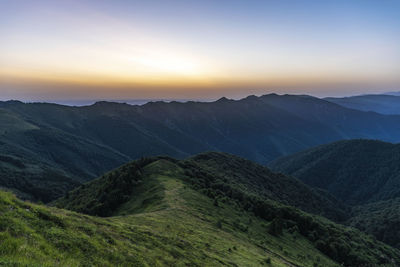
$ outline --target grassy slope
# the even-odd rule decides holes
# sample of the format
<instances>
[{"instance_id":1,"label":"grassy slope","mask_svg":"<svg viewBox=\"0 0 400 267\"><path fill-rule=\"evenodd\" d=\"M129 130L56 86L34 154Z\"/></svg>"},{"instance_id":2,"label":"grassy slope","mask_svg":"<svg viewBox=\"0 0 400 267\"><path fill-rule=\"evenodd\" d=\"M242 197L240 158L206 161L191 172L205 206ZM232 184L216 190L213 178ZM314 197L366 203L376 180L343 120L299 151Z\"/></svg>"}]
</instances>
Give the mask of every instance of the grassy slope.
<instances>
[{"instance_id":1,"label":"grassy slope","mask_svg":"<svg viewBox=\"0 0 400 267\"><path fill-rule=\"evenodd\" d=\"M354 229L335 224L324 218L304 213L299 210L268 199L261 194L256 194L251 185L251 176L249 183L241 183L236 178L223 175L210 163L200 162L205 158L215 158L215 152L181 161L167 158L146 159L127 164L88 184L71 192L68 198L59 199L55 204L67 208L78 211L106 216L136 214L144 211L149 212L163 212L168 202L164 201L168 195L163 182L150 177L164 177L184 183L183 196L188 192L196 192L197 198L184 202L186 207L200 207L197 212L187 218L188 211L178 216L177 224L190 222L192 218L210 216L209 222L224 229L225 224L232 228L235 233L254 234L255 238L266 242L270 240L268 233L273 233L277 236L276 240L284 240L286 235L282 235L275 231L271 232L271 227L278 217L284 233L293 232L292 238L303 240L315 248L332 258L349 266L371 264L381 264L390 262L394 260L400 263L399 252ZM259 221L261 228L252 230L253 221ZM129 184L126 180L132 180L133 191L125 191ZM304 250L300 249L299 255L307 255L308 249ZM207 171L199 166L204 164L208 165ZM260 220L255 218L252 214L257 215ZM208 174L211 169L214 175ZM216 208L223 205L224 209ZM201 207L206 203L212 204ZM164 221L161 225L169 224ZM227 211L220 214L221 210Z\"/></svg>"},{"instance_id":2,"label":"grassy slope","mask_svg":"<svg viewBox=\"0 0 400 267\"><path fill-rule=\"evenodd\" d=\"M191 189L179 179L183 172L180 168L164 160L159 160L145 167L144 174L150 185L141 192L153 191L153 194L140 194L136 206L122 205L117 213L130 215L101 218L89 216L56 208L51 208L20 201L8 193L0 193L0 250L0 265L59 266L99 265L104 266L214 266L218 265L237 266L251 266L268 265L268 259L276 266L294 265L311 266L316 262L323 266L332 266L336 265L317 250L302 236L285 232L279 238L267 234L268 223L242 211L221 203L219 207L215 207L211 199ZM237 225L245 225L249 228L245 231L238 230ZM219 228L217 221L223 222Z\"/></svg>"},{"instance_id":3,"label":"grassy slope","mask_svg":"<svg viewBox=\"0 0 400 267\"><path fill-rule=\"evenodd\" d=\"M217 208L213 204L213 200L189 188L181 179L185 172L176 165L166 160L159 160L146 167L146 179L155 186L146 192L153 191L154 195L147 198L139 199L146 205L137 205L146 207L147 213L137 213L137 210L132 210L130 201L118 210L119 214L136 213L134 216L114 217L136 225L148 226L160 233L169 233L170 236L182 241L192 239L194 248L205 250L192 259L200 265L218 263L230 265L249 266L259 265L268 257L278 265L287 264L311 265L319 260L324 266L336 265L320 253L308 241L301 237L294 239L294 235L287 233L278 238L268 234L266 222L249 213L236 209L229 205L221 204ZM238 230L238 224L248 227L247 231ZM158 196L163 195L162 201L159 197L153 197L158 190ZM218 221L222 222L221 228L217 226ZM207 256L208 252L210 257L215 259L210 261ZM164 189L161 194L159 184Z\"/></svg>"},{"instance_id":4,"label":"grassy slope","mask_svg":"<svg viewBox=\"0 0 400 267\"><path fill-rule=\"evenodd\" d=\"M346 216L346 207L325 192L319 192L310 188L298 180L279 174L275 174L265 167L233 155L217 152L208 152L199 154L193 157L180 161L167 157L159 157L147 158L129 163L107 173L101 177L92 181L87 185L82 186L70 192L67 196L56 201L60 207L91 215L106 216L113 216L116 207L130 199L128 206L132 207L137 206L138 198L142 195L158 198L157 192L149 191L143 194L143 190L150 186L149 182L143 183L142 168L150 162L160 158L164 158L175 163L185 169L186 179L194 175L193 179L198 182L207 181L199 187L200 189L215 184L211 190L215 190L220 185L219 190L224 190L227 186L245 193L276 201L282 204L293 206L310 213L324 216L335 221L342 221ZM215 199L215 194L207 195Z\"/></svg>"}]
</instances>

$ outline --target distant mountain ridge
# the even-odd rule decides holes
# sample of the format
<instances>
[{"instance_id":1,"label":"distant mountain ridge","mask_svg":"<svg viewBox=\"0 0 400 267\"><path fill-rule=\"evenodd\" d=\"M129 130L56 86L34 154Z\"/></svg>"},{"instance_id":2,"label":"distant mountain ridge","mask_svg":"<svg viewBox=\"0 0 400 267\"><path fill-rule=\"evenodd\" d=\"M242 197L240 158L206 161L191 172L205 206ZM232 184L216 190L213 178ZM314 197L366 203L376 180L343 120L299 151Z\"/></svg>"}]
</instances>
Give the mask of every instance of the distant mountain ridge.
<instances>
[{"instance_id":1,"label":"distant mountain ridge","mask_svg":"<svg viewBox=\"0 0 400 267\"><path fill-rule=\"evenodd\" d=\"M400 96L400 91L391 91L393 92L387 92L383 94L388 95Z\"/></svg>"},{"instance_id":2,"label":"distant mountain ridge","mask_svg":"<svg viewBox=\"0 0 400 267\"><path fill-rule=\"evenodd\" d=\"M400 96L398 93L393 95L387 94L365 95L337 98L330 97L328 98L323 98L326 100L340 105L349 108L364 111L371 111L383 114L387 114L398 115L400 114Z\"/></svg>"},{"instance_id":3,"label":"distant mountain ridge","mask_svg":"<svg viewBox=\"0 0 400 267\"><path fill-rule=\"evenodd\" d=\"M144 156L165 155L182 158L206 151L220 151L234 154L261 163L266 163L280 156L287 155L317 145L343 139L360 138L378 139L393 142L400 142L400 116L390 116L353 110L315 97L300 95L282 95L270 94L258 97L250 96L240 100L231 100L223 98L213 102L151 102L141 106L107 102L99 102L91 106L73 107L43 103L1 102L0 107L0 154L20 159L38 162L39 168L51 167L61 174L77 182L87 181L130 160ZM31 188L45 188L38 183L34 183ZM44 194L34 194L32 198L41 199ZM17 190L25 190L17 185L11 187ZM14 179L11 174L5 179ZM51 190L56 190L55 184ZM23 172L31 173L28 169ZM26 192L32 196L33 192ZM8 183L3 182L0 186Z\"/></svg>"}]
</instances>

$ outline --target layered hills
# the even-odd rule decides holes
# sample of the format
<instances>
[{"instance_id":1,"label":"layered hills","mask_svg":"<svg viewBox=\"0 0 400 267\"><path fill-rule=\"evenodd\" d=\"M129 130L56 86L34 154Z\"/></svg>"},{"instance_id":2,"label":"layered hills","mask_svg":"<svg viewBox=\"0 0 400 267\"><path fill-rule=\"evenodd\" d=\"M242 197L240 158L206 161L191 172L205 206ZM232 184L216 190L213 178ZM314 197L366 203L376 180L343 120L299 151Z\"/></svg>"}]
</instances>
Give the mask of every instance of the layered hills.
<instances>
[{"instance_id":1,"label":"layered hills","mask_svg":"<svg viewBox=\"0 0 400 267\"><path fill-rule=\"evenodd\" d=\"M373 95L364 95L336 98L333 97L325 98L325 100L335 103L348 108L360 110L365 111L371 111L383 114L396 114L396 115L400 114L400 95L382 94L375 94Z\"/></svg>"},{"instance_id":2,"label":"layered hills","mask_svg":"<svg viewBox=\"0 0 400 267\"><path fill-rule=\"evenodd\" d=\"M188 179L195 184L194 186L203 190L211 190L209 195L213 198L212 190L219 191L229 190L228 194L241 198L244 193L275 201L287 205L293 206L310 213L321 215L328 217L336 221L340 221L346 218L346 206L325 191L312 189L299 180L271 172L268 168L236 156L224 153L214 152L208 152L183 160L178 160L167 157L160 157L146 158L129 163L98 178L71 191L64 197L56 201L57 206L92 215L105 216L118 215L113 213L117 209L109 209L110 205L114 207L127 201L131 195L136 196L130 190L136 187L141 187L143 167L154 161L161 160L167 161L183 170ZM241 204L246 205L244 198ZM153 197L157 199L157 193Z\"/></svg>"},{"instance_id":3,"label":"layered hills","mask_svg":"<svg viewBox=\"0 0 400 267\"><path fill-rule=\"evenodd\" d=\"M53 204L57 206L86 213L77 213L63 209L28 203L17 199L9 193L0 192L0 239L2 243L0 254L0 265L13 266L23 265L36 266L52 266L56 265L81 266L91 265L102 266L216 266L221 265L236 266L338 266L338 264L323 253L311 242L299 233L293 222L288 221L287 226L273 223L271 219L265 220L239 205L235 196L222 196L222 192L206 188L193 177L185 173L189 170L180 162L171 158L160 157L141 160L127 164L74 190ZM362 235L360 245L364 247L370 261L379 263L396 261L396 251L382 244L372 244L372 240ZM270 203L272 210L287 209L286 206ZM86 214L95 214L108 217L91 216ZM302 216L301 211L295 212Z\"/></svg>"},{"instance_id":4,"label":"layered hills","mask_svg":"<svg viewBox=\"0 0 400 267\"><path fill-rule=\"evenodd\" d=\"M399 206L400 188L400 145L373 140L348 140L320 146L289 156L278 159L269 164L272 169L296 177L308 185L326 190L347 205L352 206L352 212L349 216L347 224L351 225L374 235L378 239L400 248L400 229L398 225L400 214Z\"/></svg>"},{"instance_id":5,"label":"layered hills","mask_svg":"<svg viewBox=\"0 0 400 267\"><path fill-rule=\"evenodd\" d=\"M192 229L202 229L204 224L217 230L216 234L227 233L249 244L249 248L245 249L246 253L236 258L235 254L241 250L236 247L236 239L230 243L232 247L227 253L220 251L221 266L225 260L223 255L227 255L232 261L226 265L258 265L267 264L271 261L286 265L315 266L328 266L340 263L349 266L357 266L365 264L394 264L400 259L398 251L377 241L357 230L334 223L322 217L303 212L314 207L305 201L310 199L323 208L327 198L312 191L300 182L294 179L274 174L264 167L232 155L214 153L205 153L183 160L178 160L167 157L146 158L125 165L72 191L68 195L52 203L59 208L64 208L92 215L105 216L110 220L118 219L127 222L137 222L138 217L153 228L158 228L160 223L169 225L167 232L174 232L177 227L187 227L191 225ZM256 254L253 262L236 262L249 260L247 253L252 252L254 244L263 251L267 257L266 262ZM202 237L196 236L199 232L181 231L198 240L193 245L210 236L208 230Z\"/></svg>"},{"instance_id":6,"label":"layered hills","mask_svg":"<svg viewBox=\"0 0 400 267\"><path fill-rule=\"evenodd\" d=\"M294 154L290 156L280 158L268 164L273 170L282 172L293 176L314 187L325 189L339 199L351 205L390 199L400 197L400 145L373 140L346 140L320 146Z\"/></svg>"},{"instance_id":7,"label":"layered hills","mask_svg":"<svg viewBox=\"0 0 400 267\"><path fill-rule=\"evenodd\" d=\"M0 167L6 175L1 180L0 186L10 188L25 198L47 202L60 196L78 183L86 182L130 160L153 155L167 155L177 158L183 158L205 151L221 151L231 153L261 163L268 162L280 156L287 155L316 145L328 143L337 140L355 138L369 138L395 142L400 141L400 116L391 116L365 112L349 109L322 99L308 96L282 95L271 94L259 97L252 96L239 100L220 99L214 102L154 102L139 106L106 102L99 102L90 106L74 107L42 103L22 103L17 101L1 102L0 107L0 156L34 164L36 168L21 168L0 160ZM62 178L60 184L47 178L51 172ZM22 177L34 177L26 182Z\"/></svg>"}]
</instances>

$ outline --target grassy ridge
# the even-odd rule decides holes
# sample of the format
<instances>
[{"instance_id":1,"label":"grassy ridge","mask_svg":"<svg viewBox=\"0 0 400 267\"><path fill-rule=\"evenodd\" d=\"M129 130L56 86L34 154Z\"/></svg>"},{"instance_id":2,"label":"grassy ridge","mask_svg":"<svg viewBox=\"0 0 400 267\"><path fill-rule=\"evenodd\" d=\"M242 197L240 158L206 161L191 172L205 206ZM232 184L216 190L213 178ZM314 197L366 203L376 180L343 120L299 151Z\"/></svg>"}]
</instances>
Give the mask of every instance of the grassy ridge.
<instances>
[{"instance_id":1,"label":"grassy ridge","mask_svg":"<svg viewBox=\"0 0 400 267\"><path fill-rule=\"evenodd\" d=\"M211 174L225 165L221 164L211 164L216 159L207 155L200 155L201 158L205 157L208 160L205 161L207 168L198 168L198 163L195 157L183 163L186 166L190 166L190 171L184 172L188 175L188 179L194 188L198 188L207 195L212 197L218 202L223 202L234 203L239 207L248 211L252 211L255 215L268 221L272 221L272 224L276 226L273 230L274 234L278 234L284 229L299 233L313 243L315 247L336 261L344 264L348 266L357 266L369 264L387 264L400 261L400 255L399 251L379 242L372 238L352 228L333 223L325 218L317 216L312 216L290 206L283 205L267 198L263 198L262 194L253 194L257 191L250 186L252 180L244 184L230 182L224 182L225 177Z\"/></svg>"},{"instance_id":2,"label":"grassy ridge","mask_svg":"<svg viewBox=\"0 0 400 267\"><path fill-rule=\"evenodd\" d=\"M291 255L291 260L304 262L308 257L310 264L318 264L317 256L325 254L335 261L350 266L358 266L368 264L389 264L393 262L400 262L400 253L395 249L376 241L372 238L354 229L333 223L324 218L305 213L295 208L281 204L257 191L257 183L253 184L251 177L238 179L223 175L219 171L225 166L221 164L214 165L209 162L205 164L204 159L220 160L222 156L218 153L209 153L186 160L180 161L166 158L149 160L147 164L138 169L139 162L130 165L141 172L141 176L133 176L136 181L141 181L124 202L115 202L110 215L126 215L119 217L125 221L142 216L147 218L153 214L167 213L171 210L184 211L171 217L173 225L164 221L169 215L163 215L161 225L169 224L173 229L176 224L183 224L191 222L193 218L201 218L219 229L227 230L236 235L240 234L256 241L257 246L261 246L264 251L269 251L274 247L281 250L272 250L286 259ZM57 201L56 205L83 211L87 210L91 211L90 207L105 204L105 199L98 194L92 194L93 199L88 199L89 194L85 190L96 190L116 173L123 173L129 164L89 184L82 188L72 191L68 199L64 198ZM289 242L283 240L300 241L303 245L307 244L307 249L288 249ZM314 255L306 251L320 251ZM271 240L276 240L274 246L270 244ZM230 158L230 162L235 162L235 158ZM208 168L203 168L204 163ZM121 193L126 189L121 188ZM177 193L182 197L176 197ZM253 224L254 220L259 223Z\"/></svg>"},{"instance_id":3,"label":"grassy ridge","mask_svg":"<svg viewBox=\"0 0 400 267\"><path fill-rule=\"evenodd\" d=\"M144 176L150 184L161 185L163 197L147 206L148 210L130 215L102 218L85 215L56 208L51 208L20 201L8 193L0 192L0 243L0 265L11 266L140 266L216 266L220 265L233 266L312 266L316 264L323 266L336 266L336 264L313 247L311 243L300 235L284 231L281 236L276 237L268 233L268 223L251 214L221 203L221 207L215 207L212 199L190 188L180 179L174 178L182 175L183 171L166 161L157 161L147 166L144 171ZM121 206L121 213L130 212ZM246 225L247 231L242 230L242 225Z\"/></svg>"}]
</instances>

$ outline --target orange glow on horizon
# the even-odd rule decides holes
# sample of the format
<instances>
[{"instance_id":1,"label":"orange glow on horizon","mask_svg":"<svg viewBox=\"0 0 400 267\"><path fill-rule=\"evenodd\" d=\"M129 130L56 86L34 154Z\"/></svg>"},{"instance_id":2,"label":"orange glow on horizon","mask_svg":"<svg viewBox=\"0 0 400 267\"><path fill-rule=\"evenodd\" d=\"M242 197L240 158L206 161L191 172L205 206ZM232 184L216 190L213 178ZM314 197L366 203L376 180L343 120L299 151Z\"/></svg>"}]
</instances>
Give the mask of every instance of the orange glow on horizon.
<instances>
[{"instance_id":1,"label":"orange glow on horizon","mask_svg":"<svg viewBox=\"0 0 400 267\"><path fill-rule=\"evenodd\" d=\"M312 93L316 92L322 94L335 90L339 92L368 90L395 91L400 85L400 51L396 24L381 25L381 18L372 18L367 10L358 17L353 14L345 21L342 16L330 17L333 13L318 6L314 14L325 14L322 25L318 23L318 17L292 9L290 14L285 4L267 2L235 7L235 3L225 6L222 2L202 3L179 3L179 8L188 5L186 9L177 9L166 4L124 2L119 5L94 3L90 0L43 2L39 0L34 4L28 1L22 4L11 1L8 8L14 8L14 12L5 12L1 14L6 26L0 28L0 36L5 36L0 43L0 98L21 97L27 98L45 95L49 98L66 97L166 97L231 96L240 91L242 95L269 90L280 92ZM165 9L170 12L165 18L156 14L165 14ZM301 10L307 6L295 6ZM354 3L359 11L363 8ZM238 15L244 16L239 22Z\"/></svg>"}]
</instances>

